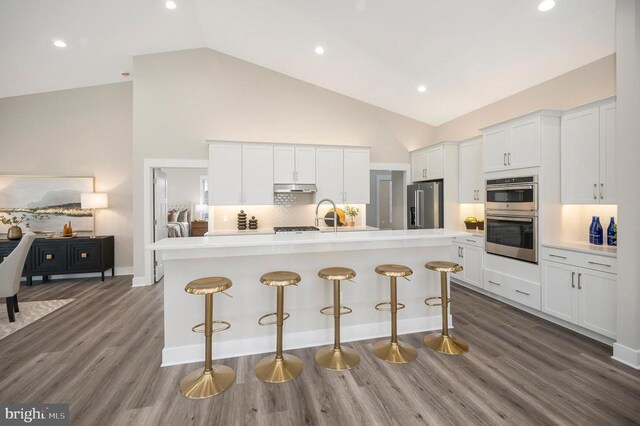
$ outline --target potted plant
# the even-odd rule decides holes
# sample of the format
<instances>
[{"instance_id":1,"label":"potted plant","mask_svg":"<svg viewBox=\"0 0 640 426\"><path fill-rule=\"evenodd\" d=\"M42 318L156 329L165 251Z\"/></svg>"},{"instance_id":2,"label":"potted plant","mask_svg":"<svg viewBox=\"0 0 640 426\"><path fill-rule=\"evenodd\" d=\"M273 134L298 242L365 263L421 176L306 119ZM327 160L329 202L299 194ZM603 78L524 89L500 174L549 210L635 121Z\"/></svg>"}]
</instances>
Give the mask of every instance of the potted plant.
<instances>
[{"instance_id":1,"label":"potted plant","mask_svg":"<svg viewBox=\"0 0 640 426\"><path fill-rule=\"evenodd\" d=\"M17 240L21 239L22 235L22 229L20 226L23 222L28 229L29 226L26 214L22 214L19 219L14 215L7 217L0 214L0 222L5 225L8 225L9 227L7 231L7 240Z\"/></svg>"},{"instance_id":2,"label":"potted plant","mask_svg":"<svg viewBox=\"0 0 640 426\"><path fill-rule=\"evenodd\" d=\"M345 211L346 213L350 218L349 226L353 227L354 225L355 227L355 219L359 214L359 208L346 205L345 207Z\"/></svg>"}]
</instances>

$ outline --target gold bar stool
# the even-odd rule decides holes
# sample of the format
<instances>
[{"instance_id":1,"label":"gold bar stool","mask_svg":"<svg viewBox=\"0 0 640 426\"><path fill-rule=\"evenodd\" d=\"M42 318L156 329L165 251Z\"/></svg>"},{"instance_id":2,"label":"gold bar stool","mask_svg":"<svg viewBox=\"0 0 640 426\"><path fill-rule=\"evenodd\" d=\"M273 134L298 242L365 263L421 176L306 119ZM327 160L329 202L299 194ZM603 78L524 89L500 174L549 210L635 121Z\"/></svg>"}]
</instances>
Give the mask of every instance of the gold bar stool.
<instances>
[{"instance_id":1,"label":"gold bar stool","mask_svg":"<svg viewBox=\"0 0 640 426\"><path fill-rule=\"evenodd\" d=\"M425 264L425 268L441 273L441 296L437 297L430 297L424 300L428 306L442 306L442 329L441 333L433 333L425 336L424 341L425 346L444 354L457 355L465 353L469 350L468 344L461 339L452 337L448 333L448 308L449 302L447 282L447 273L454 272L458 272L463 270L462 266L456 263L443 261L433 261ZM431 303L432 300L440 300L440 303Z\"/></svg>"},{"instance_id":2,"label":"gold bar stool","mask_svg":"<svg viewBox=\"0 0 640 426\"><path fill-rule=\"evenodd\" d=\"M201 399L216 395L227 389L234 382L235 374L231 368L223 365L212 366L212 334L229 329L231 325L225 321L213 321L213 294L220 292L228 296L233 297L223 292L232 286L232 282L228 279L223 277L206 277L189 282L184 289L188 293L198 295L205 295L205 322L192 327L192 331L205 334L205 365L204 370L197 370L192 372L180 382L180 391L183 396L193 399ZM213 324L223 324L214 330Z\"/></svg>"},{"instance_id":3,"label":"gold bar stool","mask_svg":"<svg viewBox=\"0 0 640 426\"><path fill-rule=\"evenodd\" d=\"M351 314L352 308L340 305L340 290L341 280L350 280L357 275L352 269L341 267L322 268L318 273L319 277L326 280L333 280L334 306L328 306L321 309L320 313L324 315L333 315L334 319L334 345L319 350L315 356L316 362L321 366L331 370L341 371L350 369L358 365L360 361L360 356L354 349L340 344L340 319L341 315Z\"/></svg>"},{"instance_id":4,"label":"gold bar stool","mask_svg":"<svg viewBox=\"0 0 640 426\"><path fill-rule=\"evenodd\" d=\"M266 382L273 383L282 383L293 379L297 377L303 369L303 362L297 357L290 354L283 354L283 322L290 317L289 313L284 312L284 287L291 285L296 285L301 281L301 277L295 272L284 271L268 272L260 277L260 282L264 285L277 287L277 312L264 315L258 320L258 325L265 326L276 324L277 328L277 344L275 356L271 355L265 357L258 362L255 368L255 372L258 378ZM275 315L277 320L269 322L263 322L264 319Z\"/></svg>"},{"instance_id":5,"label":"gold bar stool","mask_svg":"<svg viewBox=\"0 0 640 426\"><path fill-rule=\"evenodd\" d=\"M395 363L407 363L416 359L417 355L416 349L407 343L399 342L397 338L397 310L404 309L405 305L397 302L397 278L402 277L408 280L406 277L412 275L412 270L407 266L392 264L387 264L376 266L375 272L385 276L390 277L390 285L391 301L377 304L375 308L380 311L385 311L389 310L391 313L391 341L381 341L374 344L373 351L376 356L388 362ZM390 306L387 309L382 307L386 305Z\"/></svg>"}]
</instances>

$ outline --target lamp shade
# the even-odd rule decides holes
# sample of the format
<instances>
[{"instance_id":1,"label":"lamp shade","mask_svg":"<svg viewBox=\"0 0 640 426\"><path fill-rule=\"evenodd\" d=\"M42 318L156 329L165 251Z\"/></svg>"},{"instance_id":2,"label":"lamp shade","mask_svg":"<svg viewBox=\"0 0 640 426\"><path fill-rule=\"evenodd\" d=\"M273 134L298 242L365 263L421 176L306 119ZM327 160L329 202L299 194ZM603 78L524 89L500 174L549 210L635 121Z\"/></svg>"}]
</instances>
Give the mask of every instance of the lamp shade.
<instances>
[{"instance_id":1,"label":"lamp shade","mask_svg":"<svg viewBox=\"0 0 640 426\"><path fill-rule=\"evenodd\" d=\"M106 193L92 193L81 193L81 209L100 209L108 207L108 198Z\"/></svg>"}]
</instances>

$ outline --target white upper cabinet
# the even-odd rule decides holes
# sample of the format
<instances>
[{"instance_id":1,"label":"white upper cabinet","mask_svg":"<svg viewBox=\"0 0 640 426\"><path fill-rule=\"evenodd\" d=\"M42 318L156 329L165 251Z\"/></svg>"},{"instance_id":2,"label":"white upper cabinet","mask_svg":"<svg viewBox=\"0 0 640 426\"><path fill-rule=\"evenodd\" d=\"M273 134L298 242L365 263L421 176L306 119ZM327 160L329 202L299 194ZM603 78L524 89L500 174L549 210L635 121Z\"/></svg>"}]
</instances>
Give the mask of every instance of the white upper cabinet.
<instances>
[{"instance_id":1,"label":"white upper cabinet","mask_svg":"<svg viewBox=\"0 0 640 426\"><path fill-rule=\"evenodd\" d=\"M615 103L611 102L603 104L601 102L569 111L562 116L561 142L561 176L562 204L616 204L615 160L616 156L615 147Z\"/></svg>"},{"instance_id":2,"label":"white upper cabinet","mask_svg":"<svg viewBox=\"0 0 640 426\"><path fill-rule=\"evenodd\" d=\"M273 146L268 144L248 144L224 142L217 142L209 144L209 201L211 206L232 205L263 205L273 204Z\"/></svg>"},{"instance_id":3,"label":"white upper cabinet","mask_svg":"<svg viewBox=\"0 0 640 426\"><path fill-rule=\"evenodd\" d=\"M426 150L422 149L422 150L411 152L411 172L412 182L418 182L427 180L427 155Z\"/></svg>"},{"instance_id":4,"label":"white upper cabinet","mask_svg":"<svg viewBox=\"0 0 640 426\"><path fill-rule=\"evenodd\" d=\"M209 202L211 206L220 205L241 205L243 196L242 181L242 144L238 143L223 143L217 144L213 143L209 145Z\"/></svg>"},{"instance_id":5,"label":"white upper cabinet","mask_svg":"<svg viewBox=\"0 0 640 426\"><path fill-rule=\"evenodd\" d=\"M308 184L314 184L316 179L315 166L315 148L306 146L280 145L274 145L274 183L279 184L289 184L293 183Z\"/></svg>"},{"instance_id":6,"label":"white upper cabinet","mask_svg":"<svg viewBox=\"0 0 640 426\"><path fill-rule=\"evenodd\" d=\"M248 205L266 205L273 204L274 169L273 146L266 144L243 144L242 149L242 175L243 197L243 204Z\"/></svg>"},{"instance_id":7,"label":"white upper cabinet","mask_svg":"<svg viewBox=\"0 0 640 426\"><path fill-rule=\"evenodd\" d=\"M425 148L411 152L411 177L413 182L417 182L438 179L442 179L444 175L444 145L438 144L437 146Z\"/></svg>"},{"instance_id":8,"label":"white upper cabinet","mask_svg":"<svg viewBox=\"0 0 640 426\"><path fill-rule=\"evenodd\" d=\"M326 198L330 199L336 203L342 202L344 193L343 156L344 150L340 148L321 148L319 146L316 150L316 183L317 187L316 198L316 202Z\"/></svg>"},{"instance_id":9,"label":"white upper cabinet","mask_svg":"<svg viewBox=\"0 0 640 426\"><path fill-rule=\"evenodd\" d=\"M344 160L344 185L343 202L354 204L368 204L370 201L370 181L369 174L370 153L369 149L345 149L343 158Z\"/></svg>"},{"instance_id":10,"label":"white upper cabinet","mask_svg":"<svg viewBox=\"0 0 640 426\"><path fill-rule=\"evenodd\" d=\"M514 120L491 128L484 131L484 171L489 172L541 166L541 119L538 115Z\"/></svg>"},{"instance_id":11,"label":"white upper cabinet","mask_svg":"<svg viewBox=\"0 0 640 426\"><path fill-rule=\"evenodd\" d=\"M428 180L438 179L442 179L444 175L444 146L441 144L435 147L426 149L426 176Z\"/></svg>"},{"instance_id":12,"label":"white upper cabinet","mask_svg":"<svg viewBox=\"0 0 640 426\"><path fill-rule=\"evenodd\" d=\"M461 142L459 148L459 203L478 203L480 204L484 202L484 183L482 163L482 138L477 138L472 140Z\"/></svg>"}]
</instances>

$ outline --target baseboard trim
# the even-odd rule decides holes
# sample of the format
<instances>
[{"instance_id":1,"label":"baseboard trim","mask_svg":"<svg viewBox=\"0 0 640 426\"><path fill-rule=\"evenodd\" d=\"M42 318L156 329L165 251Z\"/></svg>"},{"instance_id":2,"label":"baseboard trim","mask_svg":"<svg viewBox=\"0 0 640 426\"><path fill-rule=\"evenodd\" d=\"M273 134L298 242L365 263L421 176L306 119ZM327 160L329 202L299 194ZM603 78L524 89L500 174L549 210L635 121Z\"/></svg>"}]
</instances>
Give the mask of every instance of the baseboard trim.
<instances>
[{"instance_id":1,"label":"baseboard trim","mask_svg":"<svg viewBox=\"0 0 640 426\"><path fill-rule=\"evenodd\" d=\"M611 346L614 344L615 340L606 336L604 336L581 327L552 316L544 312L518 303L511 300L487 291L481 288L466 283L452 277L450 281L454 283L483 295L494 299L514 307L525 312L575 332L584 336L605 344Z\"/></svg>"},{"instance_id":2,"label":"baseboard trim","mask_svg":"<svg viewBox=\"0 0 640 426\"><path fill-rule=\"evenodd\" d=\"M624 364L635 369L640 370L640 350L636 350L625 346L618 343L613 343L613 354L612 359Z\"/></svg>"},{"instance_id":3,"label":"baseboard trim","mask_svg":"<svg viewBox=\"0 0 640 426\"><path fill-rule=\"evenodd\" d=\"M134 276L132 280L132 287L150 286L154 284L152 280L148 279L146 276L136 277Z\"/></svg>"},{"instance_id":4,"label":"baseboard trim","mask_svg":"<svg viewBox=\"0 0 640 426\"><path fill-rule=\"evenodd\" d=\"M264 336L218 342L214 342L214 359L223 359L249 355L274 352L275 343L273 335ZM333 342L333 329L322 329L310 331L293 333L285 333L284 342L286 350L328 345ZM162 367L199 362L204 362L204 344L198 344L163 348L162 355ZM367 324L341 327L342 343L356 341L389 337L389 322ZM440 330L442 325L441 318L436 316L398 320L398 327L402 335L427 331ZM453 324L451 316L449 314L449 324Z\"/></svg>"}]
</instances>

